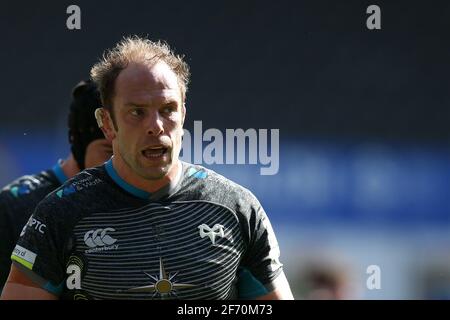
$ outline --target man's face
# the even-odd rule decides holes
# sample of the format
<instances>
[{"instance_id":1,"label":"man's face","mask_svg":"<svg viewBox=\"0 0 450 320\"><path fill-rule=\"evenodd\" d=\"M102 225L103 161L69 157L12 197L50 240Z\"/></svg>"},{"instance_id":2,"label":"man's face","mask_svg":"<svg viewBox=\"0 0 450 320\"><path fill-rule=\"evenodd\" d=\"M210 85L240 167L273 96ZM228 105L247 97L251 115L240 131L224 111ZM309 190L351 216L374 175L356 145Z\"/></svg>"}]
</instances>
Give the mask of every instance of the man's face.
<instances>
[{"instance_id":1,"label":"man's face","mask_svg":"<svg viewBox=\"0 0 450 320\"><path fill-rule=\"evenodd\" d=\"M97 139L89 143L86 149L85 160L85 167L88 168L97 166L101 165L109 159L111 158L113 152L111 143L106 139Z\"/></svg>"},{"instance_id":2,"label":"man's face","mask_svg":"<svg viewBox=\"0 0 450 320\"><path fill-rule=\"evenodd\" d=\"M159 62L152 66L148 66L141 64L131 64L118 75L115 85L115 95L113 101L114 115L117 127L113 141L115 155L119 154L125 163L131 170L144 179L151 180L160 179L167 175L172 166L177 164L178 158L181 148L181 142L183 133L184 111L179 84L175 74L165 62Z\"/></svg>"}]
</instances>

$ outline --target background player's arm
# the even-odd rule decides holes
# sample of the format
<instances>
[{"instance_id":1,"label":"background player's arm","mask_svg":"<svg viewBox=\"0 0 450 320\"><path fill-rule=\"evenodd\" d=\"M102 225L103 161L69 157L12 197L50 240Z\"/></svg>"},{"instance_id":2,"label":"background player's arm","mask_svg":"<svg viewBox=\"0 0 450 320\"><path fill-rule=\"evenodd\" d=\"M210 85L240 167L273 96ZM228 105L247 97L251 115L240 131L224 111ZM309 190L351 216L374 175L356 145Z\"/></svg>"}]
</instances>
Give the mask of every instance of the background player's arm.
<instances>
[{"instance_id":1,"label":"background player's arm","mask_svg":"<svg viewBox=\"0 0 450 320\"><path fill-rule=\"evenodd\" d=\"M5 285L0 299L3 300L54 300L58 299L58 297L43 289L36 284L23 272L13 264L11 266L11 270L7 281Z\"/></svg>"}]
</instances>

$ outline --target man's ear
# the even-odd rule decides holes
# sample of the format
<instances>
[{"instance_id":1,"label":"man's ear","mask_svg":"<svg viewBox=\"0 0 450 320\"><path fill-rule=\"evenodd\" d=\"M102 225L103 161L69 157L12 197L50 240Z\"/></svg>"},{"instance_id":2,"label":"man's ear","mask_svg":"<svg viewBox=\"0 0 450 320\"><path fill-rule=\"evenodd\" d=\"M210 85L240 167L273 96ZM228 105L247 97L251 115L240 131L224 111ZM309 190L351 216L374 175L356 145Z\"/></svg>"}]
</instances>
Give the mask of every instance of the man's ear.
<instances>
[{"instance_id":1,"label":"man's ear","mask_svg":"<svg viewBox=\"0 0 450 320\"><path fill-rule=\"evenodd\" d=\"M181 127L183 132L182 134L182 138L184 135L184 129L183 129L185 118L186 112L185 103L183 103L181 113L182 111Z\"/></svg>"},{"instance_id":2,"label":"man's ear","mask_svg":"<svg viewBox=\"0 0 450 320\"><path fill-rule=\"evenodd\" d=\"M183 103L182 108L182 127L184 124L185 119L186 111L185 103Z\"/></svg>"},{"instance_id":3,"label":"man's ear","mask_svg":"<svg viewBox=\"0 0 450 320\"><path fill-rule=\"evenodd\" d=\"M105 136L105 137L110 143L116 136L116 132L111 118L110 113L107 109L103 108L97 108L95 111L95 117L97 121L97 123L99 127L102 131Z\"/></svg>"}]
</instances>

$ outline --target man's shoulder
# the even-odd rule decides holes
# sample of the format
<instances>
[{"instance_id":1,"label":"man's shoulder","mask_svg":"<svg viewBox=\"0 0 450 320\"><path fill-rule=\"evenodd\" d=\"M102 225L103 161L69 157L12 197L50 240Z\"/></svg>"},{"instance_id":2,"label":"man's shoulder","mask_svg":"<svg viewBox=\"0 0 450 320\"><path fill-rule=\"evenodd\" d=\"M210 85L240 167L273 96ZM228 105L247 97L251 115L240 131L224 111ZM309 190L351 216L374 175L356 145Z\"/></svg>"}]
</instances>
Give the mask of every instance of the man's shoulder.
<instances>
[{"instance_id":1,"label":"man's shoulder","mask_svg":"<svg viewBox=\"0 0 450 320\"><path fill-rule=\"evenodd\" d=\"M90 212L98 205L102 202L99 195L103 195L105 182L101 167L95 167L80 172L68 180L60 186L51 192L44 198L39 203L36 208L35 214L37 218L41 218L45 220L59 220L64 221L64 224L70 224L76 222Z\"/></svg>"},{"instance_id":2,"label":"man's shoulder","mask_svg":"<svg viewBox=\"0 0 450 320\"><path fill-rule=\"evenodd\" d=\"M184 163L185 167L185 179L186 187L190 192L194 199L213 202L227 207L235 211L246 212L260 207L260 203L254 194L248 189L234 181L220 174L215 171L196 164Z\"/></svg>"},{"instance_id":3,"label":"man's shoulder","mask_svg":"<svg viewBox=\"0 0 450 320\"><path fill-rule=\"evenodd\" d=\"M69 205L82 203L85 201L89 201L93 199L98 198L99 194L103 193L108 186L108 182L105 178L105 171L103 166L86 169L80 172L68 180L48 195L41 203L45 203L55 205Z\"/></svg>"}]
</instances>

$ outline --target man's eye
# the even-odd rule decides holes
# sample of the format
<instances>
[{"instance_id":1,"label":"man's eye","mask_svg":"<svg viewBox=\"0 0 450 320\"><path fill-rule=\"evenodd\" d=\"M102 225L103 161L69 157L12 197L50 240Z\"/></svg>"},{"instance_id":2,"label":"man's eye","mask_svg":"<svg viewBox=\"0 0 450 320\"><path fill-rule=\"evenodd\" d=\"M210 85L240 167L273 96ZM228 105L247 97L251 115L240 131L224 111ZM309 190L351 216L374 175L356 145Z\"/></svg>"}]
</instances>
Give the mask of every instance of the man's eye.
<instances>
[{"instance_id":1,"label":"man's eye","mask_svg":"<svg viewBox=\"0 0 450 320\"><path fill-rule=\"evenodd\" d=\"M140 109L133 109L131 112L132 115L135 116L141 116L145 113Z\"/></svg>"},{"instance_id":2,"label":"man's eye","mask_svg":"<svg viewBox=\"0 0 450 320\"><path fill-rule=\"evenodd\" d=\"M175 111L175 107L173 106L167 106L162 109L163 113L170 113Z\"/></svg>"}]
</instances>

